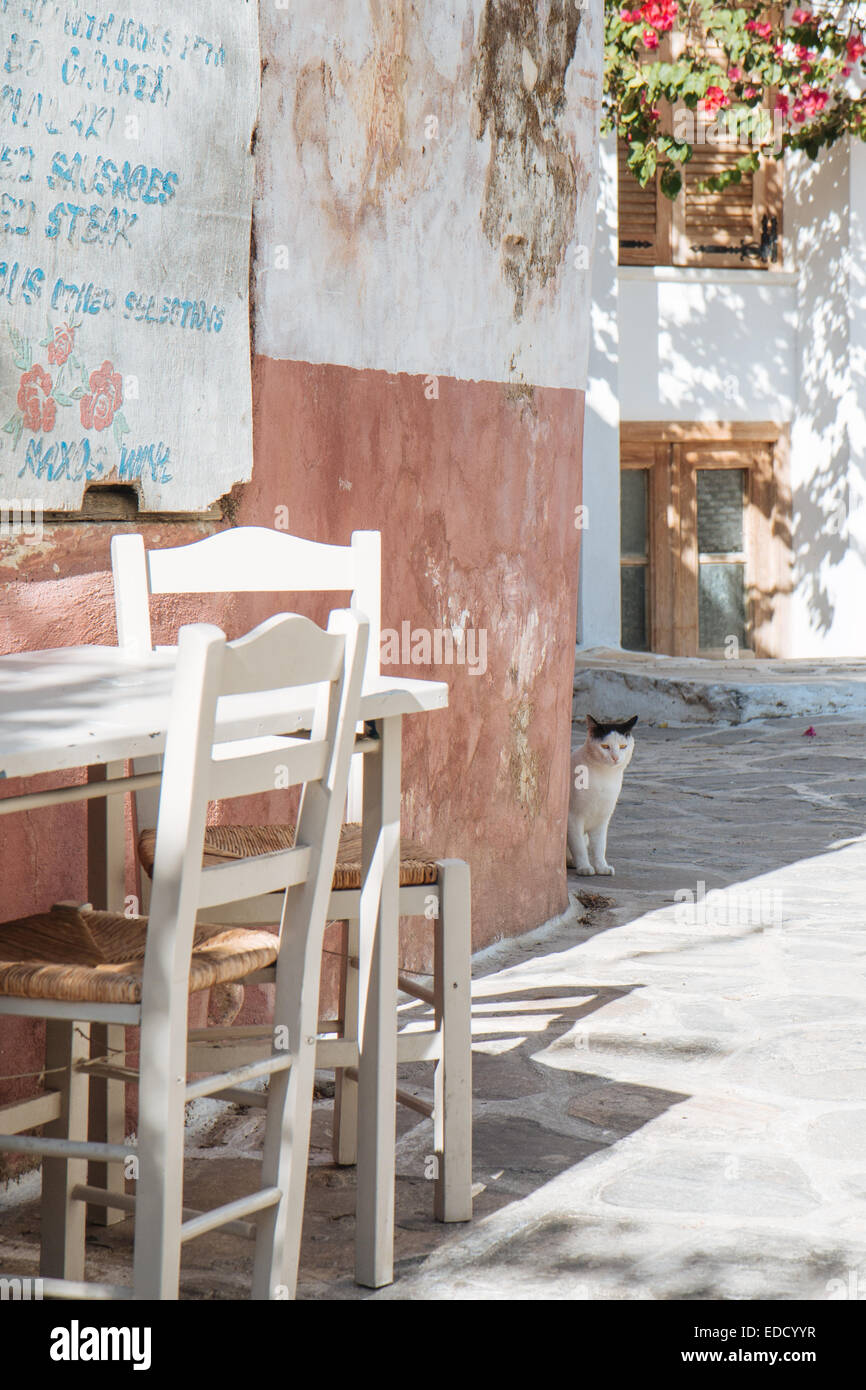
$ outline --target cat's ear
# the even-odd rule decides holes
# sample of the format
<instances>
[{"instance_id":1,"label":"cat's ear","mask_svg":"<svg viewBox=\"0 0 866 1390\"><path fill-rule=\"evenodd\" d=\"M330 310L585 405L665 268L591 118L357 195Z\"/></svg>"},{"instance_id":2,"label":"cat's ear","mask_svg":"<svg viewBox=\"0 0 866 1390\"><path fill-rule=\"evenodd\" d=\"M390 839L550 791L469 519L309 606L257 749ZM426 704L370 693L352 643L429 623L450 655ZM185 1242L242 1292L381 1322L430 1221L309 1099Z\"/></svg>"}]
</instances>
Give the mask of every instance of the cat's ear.
<instances>
[{"instance_id":1,"label":"cat's ear","mask_svg":"<svg viewBox=\"0 0 866 1390\"><path fill-rule=\"evenodd\" d=\"M587 713L586 720L587 728L590 736L593 737L597 736L602 726L591 714Z\"/></svg>"},{"instance_id":2,"label":"cat's ear","mask_svg":"<svg viewBox=\"0 0 866 1390\"><path fill-rule=\"evenodd\" d=\"M638 715L635 715L619 726L619 732L626 734L630 733L638 721Z\"/></svg>"}]
</instances>

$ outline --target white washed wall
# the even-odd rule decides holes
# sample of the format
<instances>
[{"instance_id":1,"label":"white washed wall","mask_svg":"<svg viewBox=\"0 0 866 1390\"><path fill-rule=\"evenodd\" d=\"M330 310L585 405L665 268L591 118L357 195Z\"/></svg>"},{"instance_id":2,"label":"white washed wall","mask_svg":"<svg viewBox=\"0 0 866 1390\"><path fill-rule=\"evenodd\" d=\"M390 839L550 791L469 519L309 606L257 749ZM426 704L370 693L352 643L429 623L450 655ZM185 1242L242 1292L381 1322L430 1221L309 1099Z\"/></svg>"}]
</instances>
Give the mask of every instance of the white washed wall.
<instances>
[{"instance_id":1,"label":"white washed wall","mask_svg":"<svg viewBox=\"0 0 866 1390\"><path fill-rule=\"evenodd\" d=\"M793 637L796 656L853 656L866 652L866 511L864 505L866 379L863 268L866 263L866 159L860 142L835 147L818 165L793 159L788 168L786 219L798 271L798 396L792 436L795 579Z\"/></svg>"},{"instance_id":2,"label":"white washed wall","mask_svg":"<svg viewBox=\"0 0 866 1390\"><path fill-rule=\"evenodd\" d=\"M796 300L794 277L784 272L775 275L753 270L651 267L624 267L619 272L620 385L623 420L771 420L783 423L791 418L796 390L795 358Z\"/></svg>"},{"instance_id":3,"label":"white washed wall","mask_svg":"<svg viewBox=\"0 0 866 1390\"><path fill-rule=\"evenodd\" d=\"M620 641L619 518L619 472L620 366L623 349L618 320L616 143L610 137L601 144L595 257L593 263L593 304L583 448L583 503L586 508L585 526L581 533L578 642L583 647L619 647Z\"/></svg>"}]
</instances>

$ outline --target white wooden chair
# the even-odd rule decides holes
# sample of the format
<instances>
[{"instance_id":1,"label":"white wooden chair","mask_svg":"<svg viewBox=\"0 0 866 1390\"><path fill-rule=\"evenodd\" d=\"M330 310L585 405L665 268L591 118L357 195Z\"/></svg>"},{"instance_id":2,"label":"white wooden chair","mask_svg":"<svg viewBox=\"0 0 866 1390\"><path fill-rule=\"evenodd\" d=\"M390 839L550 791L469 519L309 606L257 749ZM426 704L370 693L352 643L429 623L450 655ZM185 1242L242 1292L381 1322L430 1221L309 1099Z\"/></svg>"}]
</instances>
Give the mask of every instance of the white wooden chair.
<instances>
[{"instance_id":1,"label":"white wooden chair","mask_svg":"<svg viewBox=\"0 0 866 1390\"><path fill-rule=\"evenodd\" d=\"M328 633L301 616L280 614L232 644L217 627L201 624L181 629L159 805L150 919L66 906L0 927L0 1013L33 1016L48 1020L47 1092L3 1115L0 1152L19 1151L43 1156L42 1275L47 1296L154 1299L177 1298L182 1243L217 1228L256 1239L252 1296L262 1299L293 1297L297 1276L311 1116L322 943L358 712L368 632L365 621L346 611L332 613ZM209 1095L251 1103L243 1082L269 1077L264 1153L259 1191L201 1214L183 1209L183 1135L185 1102ZM247 978L275 962L275 1017L266 1054L250 1064L228 1066L217 1029L188 1049L188 995L215 982ZM302 784L296 846L220 866L203 866L201 850L209 801ZM89 1078L137 1079L114 1059L89 1060L89 1025L141 1025L138 1145L85 1141ZM275 718L289 708L291 686L317 685L316 713L309 738L263 737L226 743L213 741L218 698L266 692ZM134 1274L131 1287L84 1284L84 1204L101 1203L135 1212ZM197 924L197 917L222 904L278 891L282 901L280 934ZM118 1163L133 1157L137 1165L135 1196L87 1187L86 1160ZM49 1122L47 1137L24 1136L21 1131Z\"/></svg>"},{"instance_id":2,"label":"white wooden chair","mask_svg":"<svg viewBox=\"0 0 866 1390\"><path fill-rule=\"evenodd\" d=\"M428 1006L433 1015L428 1031L402 1031L398 1037L398 1063L429 1062L435 1066L432 1103L399 1087L396 1100L433 1119L435 1164L434 1215L441 1221L471 1220L471 919L469 866L462 861L437 859L422 846L404 839L401 843L400 916L422 915L430 922L434 940L432 989L404 972L398 977L401 990ZM182 547L146 551L140 534L116 535L111 542L119 643L131 649L151 650L150 599L151 594L238 592L352 592L352 610L365 614L371 626L364 685L373 685L379 678L381 583L381 539L378 532L354 532L349 547L321 544L266 528L234 528ZM347 923L344 988L338 1041L320 1040L318 1065L336 1070L334 1157L338 1164L354 1164L357 1158L357 1068L359 979L360 828L353 820L361 806L362 757L355 756L349 795L349 824L343 827L329 909L330 919ZM292 843L294 827L288 826L208 827L204 843L209 863L228 862L238 854ZM145 792L137 797L140 860L148 870L153 856L153 813ZM273 921L274 905L263 901L237 909L235 920ZM346 1065L347 1044L354 1046L353 1059ZM136 764L136 771L152 770L151 764Z\"/></svg>"}]
</instances>

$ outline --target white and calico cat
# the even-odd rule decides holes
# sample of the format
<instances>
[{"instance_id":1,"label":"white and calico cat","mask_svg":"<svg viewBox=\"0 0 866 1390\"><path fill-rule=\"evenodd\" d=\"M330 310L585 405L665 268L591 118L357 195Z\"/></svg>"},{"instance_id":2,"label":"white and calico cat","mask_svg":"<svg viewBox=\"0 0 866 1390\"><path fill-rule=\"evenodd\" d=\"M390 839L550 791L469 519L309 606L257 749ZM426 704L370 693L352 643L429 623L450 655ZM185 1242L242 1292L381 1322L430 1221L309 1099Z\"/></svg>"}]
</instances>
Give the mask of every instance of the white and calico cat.
<instances>
[{"instance_id":1,"label":"white and calico cat","mask_svg":"<svg viewBox=\"0 0 866 1390\"><path fill-rule=\"evenodd\" d=\"M622 787L623 775L633 755L634 745L632 730L637 721L637 715L624 722L616 723L598 721L587 714L587 735L584 744L573 756L567 835L567 864L575 869L579 875L614 875L614 868L606 861L606 844L608 827Z\"/></svg>"}]
</instances>

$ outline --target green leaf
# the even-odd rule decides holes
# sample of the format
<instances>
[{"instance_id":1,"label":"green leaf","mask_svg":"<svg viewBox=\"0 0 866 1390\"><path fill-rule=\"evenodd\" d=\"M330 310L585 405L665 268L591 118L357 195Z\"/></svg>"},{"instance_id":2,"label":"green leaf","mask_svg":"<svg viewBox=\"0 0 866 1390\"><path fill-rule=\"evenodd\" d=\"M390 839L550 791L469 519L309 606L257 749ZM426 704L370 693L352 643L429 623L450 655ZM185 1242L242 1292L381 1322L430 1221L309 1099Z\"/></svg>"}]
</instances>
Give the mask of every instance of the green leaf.
<instances>
[{"instance_id":1,"label":"green leaf","mask_svg":"<svg viewBox=\"0 0 866 1390\"><path fill-rule=\"evenodd\" d=\"M32 363L32 352L30 342L21 335L13 326L9 324L9 334L13 349L13 362L21 371L28 371Z\"/></svg>"},{"instance_id":2,"label":"green leaf","mask_svg":"<svg viewBox=\"0 0 866 1390\"><path fill-rule=\"evenodd\" d=\"M8 433L13 436L13 450L16 449L23 431L24 420L23 415L20 411L16 411L3 428L3 432Z\"/></svg>"},{"instance_id":3,"label":"green leaf","mask_svg":"<svg viewBox=\"0 0 866 1390\"><path fill-rule=\"evenodd\" d=\"M116 413L114 418L115 428L120 430L121 435L131 432L130 427L127 421L124 413L121 411Z\"/></svg>"},{"instance_id":4,"label":"green leaf","mask_svg":"<svg viewBox=\"0 0 866 1390\"><path fill-rule=\"evenodd\" d=\"M83 387L77 385L69 394L72 400L76 401L82 398L86 393Z\"/></svg>"},{"instance_id":5,"label":"green leaf","mask_svg":"<svg viewBox=\"0 0 866 1390\"><path fill-rule=\"evenodd\" d=\"M660 181L660 185L663 195L672 200L676 198L680 191L682 186L682 176L680 172L669 165L666 165L661 172Z\"/></svg>"},{"instance_id":6,"label":"green leaf","mask_svg":"<svg viewBox=\"0 0 866 1390\"><path fill-rule=\"evenodd\" d=\"M73 404L72 398L65 393L57 390L55 386L53 393L54 400L61 406L68 407Z\"/></svg>"}]
</instances>

